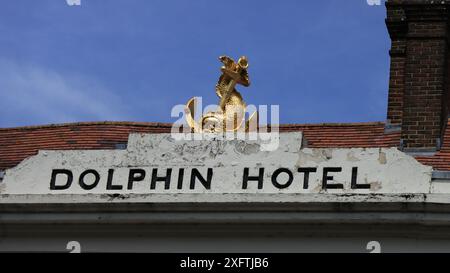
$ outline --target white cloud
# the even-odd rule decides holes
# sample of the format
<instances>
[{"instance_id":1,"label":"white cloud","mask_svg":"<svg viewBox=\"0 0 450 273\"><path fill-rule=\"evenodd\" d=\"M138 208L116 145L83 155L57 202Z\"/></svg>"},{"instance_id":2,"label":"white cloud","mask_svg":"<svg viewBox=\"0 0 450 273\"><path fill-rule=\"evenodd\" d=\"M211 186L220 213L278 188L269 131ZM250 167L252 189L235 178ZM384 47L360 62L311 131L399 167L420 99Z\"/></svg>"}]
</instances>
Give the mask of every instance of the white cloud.
<instances>
[{"instance_id":1,"label":"white cloud","mask_svg":"<svg viewBox=\"0 0 450 273\"><path fill-rule=\"evenodd\" d=\"M40 66L28 64L21 64L14 62L0 59L0 127L7 126L14 126L18 124L29 125L34 124L68 122L95 120L126 120L126 107L118 96L105 88L98 82L84 75L65 74Z\"/></svg>"}]
</instances>

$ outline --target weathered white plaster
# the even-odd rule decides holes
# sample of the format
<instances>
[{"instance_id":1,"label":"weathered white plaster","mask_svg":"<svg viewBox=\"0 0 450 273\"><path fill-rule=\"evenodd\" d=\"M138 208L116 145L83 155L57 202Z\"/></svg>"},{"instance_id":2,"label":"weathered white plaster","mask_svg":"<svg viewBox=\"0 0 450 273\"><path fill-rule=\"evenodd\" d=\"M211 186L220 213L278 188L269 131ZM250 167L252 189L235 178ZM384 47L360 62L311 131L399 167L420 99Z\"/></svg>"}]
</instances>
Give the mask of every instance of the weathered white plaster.
<instances>
[{"instance_id":1,"label":"weathered white plaster","mask_svg":"<svg viewBox=\"0 0 450 273\"><path fill-rule=\"evenodd\" d=\"M298 133L279 133L279 148L273 151L264 151L260 149L262 140L219 140L214 138L207 140L176 140L169 134L130 134L127 150L91 150L41 151L36 155L25 160L14 168L6 170L4 179L0 186L0 203L7 203L39 196L52 202L57 202L59 198L50 196L61 196L60 201L67 200L93 202L118 202L125 200L129 202L231 202L297 202L301 199L313 202L364 202L369 199L375 201L387 194L392 194L398 202L400 194L416 194L418 199L423 200L422 194L430 193L432 168L421 164L412 157L394 148L311 149L301 147L302 135ZM50 190L51 173L55 169L69 169L73 174L73 181L70 188L62 190ZM293 180L289 187L281 189L272 184L272 173L279 168L287 168L293 173ZM100 180L97 186L90 190L83 189L78 182L80 174L87 169L95 169L100 175ZM213 170L211 189L207 189L197 181L194 189L189 188L191 169L196 167L205 179L208 167ZM164 182L156 182L156 189L150 189L152 170L158 168L158 176L165 176L167 168L172 168L170 189L164 189ZM247 190L242 188L244 168L249 168L249 176L258 176L260 168L264 168L264 180L262 189L257 188L258 181L249 181ZM342 184L344 189L323 189L323 171L325 167L342 167L342 172L331 172L327 175L332 177L328 184ZM133 182L133 189L127 189L129 171L136 168L146 170L145 180ZM316 172L310 173L308 189L303 189L304 174L297 172L297 168L316 167ZM122 190L106 190L108 169L114 169L113 184L123 186ZM368 189L356 189L351 186L352 170L357 167L357 183L370 185ZM182 189L177 189L179 168L185 168ZM288 175L282 172L277 179L282 184L287 181ZM55 181L59 185L64 184L64 174ZM88 175L85 180L88 184L93 181L94 176ZM122 198L116 198L119 194Z\"/></svg>"}]
</instances>

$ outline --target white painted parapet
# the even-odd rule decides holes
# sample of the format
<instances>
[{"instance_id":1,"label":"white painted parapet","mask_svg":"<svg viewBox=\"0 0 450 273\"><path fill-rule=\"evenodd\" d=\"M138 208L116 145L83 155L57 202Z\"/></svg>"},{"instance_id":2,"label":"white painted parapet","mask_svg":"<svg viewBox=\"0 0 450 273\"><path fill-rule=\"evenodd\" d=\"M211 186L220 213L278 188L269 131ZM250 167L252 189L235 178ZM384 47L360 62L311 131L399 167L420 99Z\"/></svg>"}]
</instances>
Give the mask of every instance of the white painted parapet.
<instances>
[{"instance_id":1,"label":"white painted parapet","mask_svg":"<svg viewBox=\"0 0 450 273\"><path fill-rule=\"evenodd\" d=\"M274 134L279 145L275 150L264 149L265 141L259 140L220 139L213 136L205 140L177 140L170 134L130 134L127 150L75 150L53 151L44 150L22 162L16 167L6 170L4 180L0 184L0 203L31 202L174 202L374 202L382 200L386 202L425 202L425 195L433 193L431 178L432 168L421 164L412 157L394 148L331 148L323 149L302 147L302 134L297 132Z\"/></svg>"}]
</instances>

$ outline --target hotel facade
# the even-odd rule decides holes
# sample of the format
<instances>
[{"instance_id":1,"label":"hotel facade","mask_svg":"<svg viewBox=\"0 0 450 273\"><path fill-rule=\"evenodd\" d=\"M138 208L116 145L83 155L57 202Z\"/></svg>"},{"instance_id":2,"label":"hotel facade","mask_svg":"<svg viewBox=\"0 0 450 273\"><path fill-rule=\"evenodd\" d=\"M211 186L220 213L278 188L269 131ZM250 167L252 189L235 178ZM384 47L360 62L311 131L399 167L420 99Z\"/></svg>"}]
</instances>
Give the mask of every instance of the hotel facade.
<instances>
[{"instance_id":1,"label":"hotel facade","mask_svg":"<svg viewBox=\"0 0 450 273\"><path fill-rule=\"evenodd\" d=\"M171 132L172 124L147 122L90 122L9 128L0 128L0 251L99 252L369 252L450 251L450 144L449 37L450 1L412 0L391 0L386 2L386 25L391 39L388 108L386 121L361 123L301 124L279 125L276 149L264 149L264 140L220 139L216 138L197 140L176 139Z\"/></svg>"}]
</instances>

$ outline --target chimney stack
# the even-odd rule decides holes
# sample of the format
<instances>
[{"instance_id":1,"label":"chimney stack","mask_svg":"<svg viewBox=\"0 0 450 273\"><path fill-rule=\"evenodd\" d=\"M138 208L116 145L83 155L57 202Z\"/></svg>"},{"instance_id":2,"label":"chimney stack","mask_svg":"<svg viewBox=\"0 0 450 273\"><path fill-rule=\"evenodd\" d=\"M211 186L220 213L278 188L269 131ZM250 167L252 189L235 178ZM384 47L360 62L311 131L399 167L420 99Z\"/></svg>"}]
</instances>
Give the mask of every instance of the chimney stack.
<instances>
[{"instance_id":1,"label":"chimney stack","mask_svg":"<svg viewBox=\"0 0 450 273\"><path fill-rule=\"evenodd\" d=\"M386 25L392 42L390 53L391 58L387 121L387 128L398 128L401 132L402 144L405 150L433 151L439 149L441 136L446 125L449 111L448 89L447 80L449 76L448 71L449 58L448 54L449 16L450 0L390 0L386 1L387 13Z\"/></svg>"}]
</instances>

